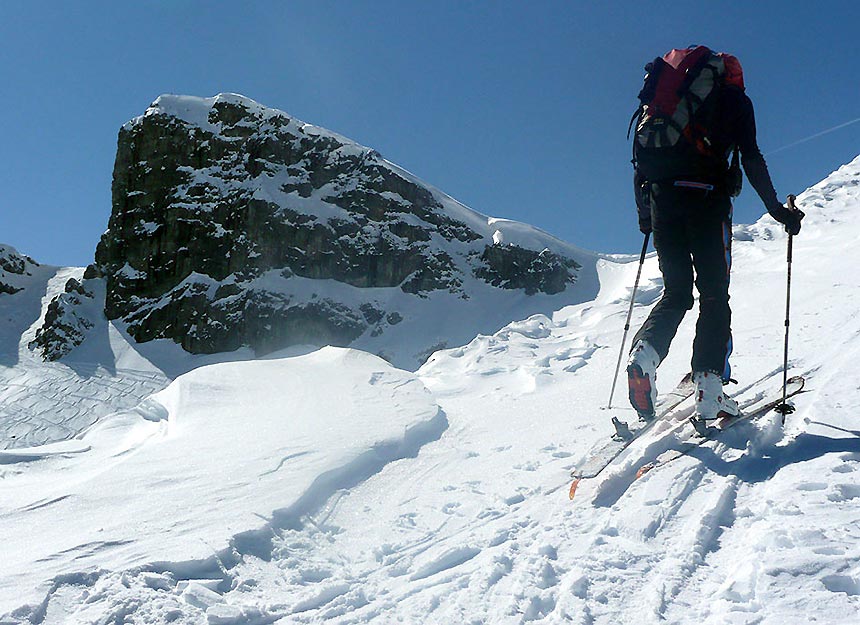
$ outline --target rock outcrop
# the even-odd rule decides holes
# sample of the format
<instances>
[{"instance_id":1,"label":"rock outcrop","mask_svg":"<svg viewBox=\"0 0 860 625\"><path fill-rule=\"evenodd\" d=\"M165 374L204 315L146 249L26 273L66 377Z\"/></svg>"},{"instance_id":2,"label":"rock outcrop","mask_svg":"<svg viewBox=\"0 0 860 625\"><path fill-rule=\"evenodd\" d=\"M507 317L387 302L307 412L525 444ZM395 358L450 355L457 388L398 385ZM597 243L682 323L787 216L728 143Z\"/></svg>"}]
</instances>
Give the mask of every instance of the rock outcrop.
<instances>
[{"instance_id":1,"label":"rock outcrop","mask_svg":"<svg viewBox=\"0 0 860 625\"><path fill-rule=\"evenodd\" d=\"M33 270L40 265L27 256L19 254L14 248L6 245L0 244L0 294L13 294L22 290L27 282L27 278L31 276Z\"/></svg>"},{"instance_id":2,"label":"rock outcrop","mask_svg":"<svg viewBox=\"0 0 860 625\"><path fill-rule=\"evenodd\" d=\"M28 344L31 349L38 349L47 360L56 360L66 355L76 346L82 343L86 336L87 331L94 327L93 315L94 293L83 286L81 282L71 277L66 283L63 292L51 300L46 311L43 325L37 329L35 339Z\"/></svg>"},{"instance_id":3,"label":"rock outcrop","mask_svg":"<svg viewBox=\"0 0 860 625\"><path fill-rule=\"evenodd\" d=\"M105 280L105 315L121 322L138 342L170 338L191 353L214 353L249 346L261 354L298 343L350 345L359 339L380 337L404 320L420 326L421 302L425 302L445 300L444 308L453 314L481 291L519 291L529 295L563 294L576 280L586 254L523 224L490 219L467 208L381 157L376 151L238 95L224 94L211 98L160 96L146 112L120 129L113 177L111 218L84 278ZM87 289L86 280L66 294L67 304ZM64 329L72 346L84 339ZM47 357L64 352L53 341ZM436 331L432 343L450 337Z\"/></svg>"}]
</instances>

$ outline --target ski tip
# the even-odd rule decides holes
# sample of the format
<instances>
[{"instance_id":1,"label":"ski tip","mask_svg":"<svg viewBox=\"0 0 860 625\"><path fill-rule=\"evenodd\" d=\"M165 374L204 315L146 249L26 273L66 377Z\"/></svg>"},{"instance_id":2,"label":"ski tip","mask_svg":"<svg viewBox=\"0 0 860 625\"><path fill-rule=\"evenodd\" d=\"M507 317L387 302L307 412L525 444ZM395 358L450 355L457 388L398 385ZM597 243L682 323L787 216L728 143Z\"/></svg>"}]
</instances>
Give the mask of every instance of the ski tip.
<instances>
[{"instance_id":1,"label":"ski tip","mask_svg":"<svg viewBox=\"0 0 860 625\"><path fill-rule=\"evenodd\" d=\"M578 486L582 478L578 477L573 480L573 481L570 487L569 494L569 499L573 501Z\"/></svg>"},{"instance_id":2,"label":"ski tip","mask_svg":"<svg viewBox=\"0 0 860 625\"><path fill-rule=\"evenodd\" d=\"M637 471L636 476L637 480L654 468L654 463L649 463L644 465Z\"/></svg>"}]
</instances>

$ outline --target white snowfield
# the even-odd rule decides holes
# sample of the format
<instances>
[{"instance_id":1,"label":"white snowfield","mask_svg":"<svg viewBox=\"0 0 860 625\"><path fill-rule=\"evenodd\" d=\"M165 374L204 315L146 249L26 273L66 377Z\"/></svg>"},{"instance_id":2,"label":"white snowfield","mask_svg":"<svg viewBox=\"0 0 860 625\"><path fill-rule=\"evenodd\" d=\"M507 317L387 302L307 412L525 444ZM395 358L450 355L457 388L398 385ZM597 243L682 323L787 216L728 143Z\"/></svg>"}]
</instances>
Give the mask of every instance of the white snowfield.
<instances>
[{"instance_id":1,"label":"white snowfield","mask_svg":"<svg viewBox=\"0 0 860 625\"><path fill-rule=\"evenodd\" d=\"M674 445L666 427L656 427L599 478L581 483L575 501L568 501L569 471L613 431L609 417L633 418L620 389L610 410L605 409L638 259L608 256L596 261L601 290L595 300L517 322L459 348L435 353L415 376L355 350L330 349L270 360L212 365L186 373L149 400L139 384L140 406L101 416L62 454L11 458L0 466L0 623L118 623L239 625L313 623L495 623L840 625L860 622L860 380L855 365L860 355L860 219L860 157L797 198L807 217L794 244L790 373L808 378L784 426L775 414L739 426L693 453L635 479L637 469ZM732 285L735 395L742 400L774 392L781 386L787 236L767 216L752 226L735 226ZM658 385L666 391L688 370L695 317L691 312L659 372ZM640 324L661 292L654 254L647 259L632 326ZM9 370L45 375L35 361L8 365ZM97 369L102 379L127 380L124 368Z\"/></svg>"},{"instance_id":2,"label":"white snowfield","mask_svg":"<svg viewBox=\"0 0 860 625\"><path fill-rule=\"evenodd\" d=\"M430 395L415 375L397 370L375 356L352 350L325 348L309 355L277 360L218 364L193 370L130 411L112 414L90 429L65 458L39 463L0 483L0 534L19 546L5 555L0 601L20 600L21 588L33 587L57 574L75 573L83 567L121 568L159 561L183 562L202 561L191 568L217 570L218 551L231 540L254 553L267 548L274 530L294 523L310 508L377 471L388 461L415 453L425 441L438 438L448 422ZM6 450L9 459L58 454L57 444L26 451Z\"/></svg>"}]
</instances>

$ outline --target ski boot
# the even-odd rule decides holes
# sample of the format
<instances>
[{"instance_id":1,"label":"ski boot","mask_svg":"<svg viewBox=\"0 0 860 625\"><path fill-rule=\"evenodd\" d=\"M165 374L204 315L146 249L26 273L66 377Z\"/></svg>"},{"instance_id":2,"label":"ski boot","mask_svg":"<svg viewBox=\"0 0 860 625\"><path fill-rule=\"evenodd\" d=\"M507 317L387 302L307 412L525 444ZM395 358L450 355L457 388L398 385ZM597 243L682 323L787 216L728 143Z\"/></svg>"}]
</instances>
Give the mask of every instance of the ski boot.
<instances>
[{"instance_id":1,"label":"ski boot","mask_svg":"<svg viewBox=\"0 0 860 625\"><path fill-rule=\"evenodd\" d=\"M693 373L693 380L695 387L695 413L689 420L699 436L705 437L711 435L715 429L711 424L718 419L738 416L740 412L737 402L725 394L722 389L723 383L720 375L710 371L702 371Z\"/></svg>"},{"instance_id":2,"label":"ski boot","mask_svg":"<svg viewBox=\"0 0 860 625\"><path fill-rule=\"evenodd\" d=\"M659 356L650 344L641 340L636 342L631 351L627 367L629 398L631 404L639 415L640 420L648 422L655 418L655 407L657 399L656 376L656 370L660 362Z\"/></svg>"}]
</instances>

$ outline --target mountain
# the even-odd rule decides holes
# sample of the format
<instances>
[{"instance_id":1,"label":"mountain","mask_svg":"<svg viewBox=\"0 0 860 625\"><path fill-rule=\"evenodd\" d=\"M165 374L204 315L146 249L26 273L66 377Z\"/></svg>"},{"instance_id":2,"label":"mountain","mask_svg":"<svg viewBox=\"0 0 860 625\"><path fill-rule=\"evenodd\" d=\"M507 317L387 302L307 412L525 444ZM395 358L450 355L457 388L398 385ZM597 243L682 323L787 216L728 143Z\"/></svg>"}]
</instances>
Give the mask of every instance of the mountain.
<instances>
[{"instance_id":1,"label":"mountain","mask_svg":"<svg viewBox=\"0 0 860 625\"><path fill-rule=\"evenodd\" d=\"M0 244L0 294L13 294L23 290L31 277L38 264L29 257L21 255L13 248L7 245Z\"/></svg>"},{"instance_id":2,"label":"mountain","mask_svg":"<svg viewBox=\"0 0 860 625\"><path fill-rule=\"evenodd\" d=\"M233 93L207 98L164 95L120 130L113 178L111 217L82 283L69 284L34 342L47 359L61 358L82 343L92 320L77 308L103 286L106 318L119 322L138 343L169 338L191 353L211 354L250 347L258 356L298 344L353 346L382 355L400 366L416 369L436 348L463 343L479 332L493 332L510 319L589 299L595 294L594 254L572 247L532 227L478 214L383 158L378 152Z\"/></svg>"},{"instance_id":3,"label":"mountain","mask_svg":"<svg viewBox=\"0 0 860 625\"><path fill-rule=\"evenodd\" d=\"M105 319L72 354L55 362L42 362L26 348L48 307L72 277L84 284L80 270L34 271L31 284L0 303L44 301L20 339L17 362L1 366L3 418L17 416L17 432L33 441L56 414L50 405L98 403L116 408L62 440L58 435L40 445L9 445L0 455L0 514L4 566L0 568L0 623L71 624L124 622L235 625L266 623L670 623L853 623L860 615L860 555L858 381L853 366L860 352L858 297L860 157L797 197L808 218L794 241L790 373L804 375L808 386L784 424L775 413L735 429L691 455L634 479L638 468L677 445L677 427L655 427L600 478L582 484L574 502L567 500L568 471L612 432L609 417L633 418L620 390L611 410L605 410L638 257L608 256L592 260L600 291L588 301L520 319L458 347L436 352L414 373L356 349L331 347L243 362L204 363L207 356L189 354L170 341L139 343ZM767 216L756 224L734 226L732 294L736 386L728 390L742 402L777 393L781 386L787 238L780 225ZM695 319L692 313L683 323L656 383L665 392L688 370ZM657 258L647 257L631 325L641 324L662 291ZM28 406L39 408L34 422L20 412Z\"/></svg>"}]
</instances>

